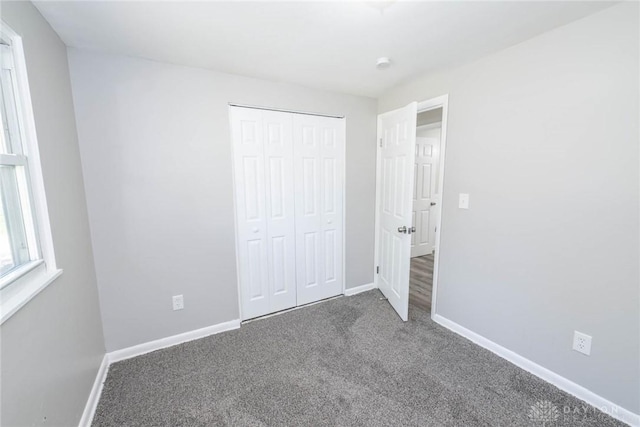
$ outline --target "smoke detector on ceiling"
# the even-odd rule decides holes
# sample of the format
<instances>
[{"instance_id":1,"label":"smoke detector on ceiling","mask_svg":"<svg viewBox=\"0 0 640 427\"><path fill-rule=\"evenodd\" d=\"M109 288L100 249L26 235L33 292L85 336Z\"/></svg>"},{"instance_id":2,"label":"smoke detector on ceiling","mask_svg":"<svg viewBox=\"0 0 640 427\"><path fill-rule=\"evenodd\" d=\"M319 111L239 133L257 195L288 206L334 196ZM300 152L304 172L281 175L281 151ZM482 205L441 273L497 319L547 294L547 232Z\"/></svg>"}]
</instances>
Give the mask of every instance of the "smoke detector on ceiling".
<instances>
[{"instance_id":1,"label":"smoke detector on ceiling","mask_svg":"<svg viewBox=\"0 0 640 427\"><path fill-rule=\"evenodd\" d=\"M379 59L378 57L376 64L376 68L379 70L384 70L390 67L391 63L389 58L387 57L380 57Z\"/></svg>"}]
</instances>

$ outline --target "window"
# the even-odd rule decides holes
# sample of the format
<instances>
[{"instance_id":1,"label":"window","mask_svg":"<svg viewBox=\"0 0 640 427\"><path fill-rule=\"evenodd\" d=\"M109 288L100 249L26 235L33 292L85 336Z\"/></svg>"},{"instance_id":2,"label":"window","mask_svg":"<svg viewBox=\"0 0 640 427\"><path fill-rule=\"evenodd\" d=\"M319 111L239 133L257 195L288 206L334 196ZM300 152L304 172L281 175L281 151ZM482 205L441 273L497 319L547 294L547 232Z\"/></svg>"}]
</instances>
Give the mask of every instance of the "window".
<instances>
[{"instance_id":1,"label":"window","mask_svg":"<svg viewBox=\"0 0 640 427\"><path fill-rule=\"evenodd\" d=\"M61 271L56 269L41 171L35 128L21 38L1 21L0 33L0 118L2 129L0 138L0 324L4 321L59 275Z\"/></svg>"},{"instance_id":2,"label":"window","mask_svg":"<svg viewBox=\"0 0 640 427\"><path fill-rule=\"evenodd\" d=\"M0 137L0 278L30 263L41 259L36 235L35 224L32 208L32 199L28 175L29 161L28 154L23 146L24 134L19 111L13 54L11 43L2 37L0 46L1 62L0 87L0 102L2 129Z\"/></svg>"}]
</instances>

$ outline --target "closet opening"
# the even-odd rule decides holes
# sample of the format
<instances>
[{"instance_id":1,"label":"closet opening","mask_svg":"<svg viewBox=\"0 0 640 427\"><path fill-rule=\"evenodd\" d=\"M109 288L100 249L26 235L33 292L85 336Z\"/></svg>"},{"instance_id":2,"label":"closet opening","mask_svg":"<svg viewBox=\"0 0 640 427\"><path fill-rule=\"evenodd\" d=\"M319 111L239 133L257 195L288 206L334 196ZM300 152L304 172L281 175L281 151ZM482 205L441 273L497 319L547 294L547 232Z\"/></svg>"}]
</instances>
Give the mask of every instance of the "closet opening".
<instances>
[{"instance_id":1,"label":"closet opening","mask_svg":"<svg viewBox=\"0 0 640 427\"><path fill-rule=\"evenodd\" d=\"M240 317L243 321L267 315L344 294L344 195L345 117L229 104L233 161L236 249Z\"/></svg>"}]
</instances>

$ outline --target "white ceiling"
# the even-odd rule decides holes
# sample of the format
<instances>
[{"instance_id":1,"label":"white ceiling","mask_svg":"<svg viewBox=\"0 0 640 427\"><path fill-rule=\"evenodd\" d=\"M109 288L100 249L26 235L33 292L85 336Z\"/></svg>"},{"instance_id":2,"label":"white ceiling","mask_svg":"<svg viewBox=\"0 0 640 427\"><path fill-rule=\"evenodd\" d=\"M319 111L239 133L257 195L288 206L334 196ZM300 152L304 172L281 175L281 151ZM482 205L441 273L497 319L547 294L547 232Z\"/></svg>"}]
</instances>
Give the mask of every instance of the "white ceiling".
<instances>
[{"instance_id":1,"label":"white ceiling","mask_svg":"<svg viewBox=\"0 0 640 427\"><path fill-rule=\"evenodd\" d=\"M121 54L198 67L346 93L375 97L394 86L424 73L469 62L595 12L613 4L609 2L574 1L542 2L412 2L408 1L386 2L277 2L93 1L35 1L37 7L69 47ZM393 66L385 71L376 70L375 63L379 56L390 56Z\"/></svg>"}]
</instances>

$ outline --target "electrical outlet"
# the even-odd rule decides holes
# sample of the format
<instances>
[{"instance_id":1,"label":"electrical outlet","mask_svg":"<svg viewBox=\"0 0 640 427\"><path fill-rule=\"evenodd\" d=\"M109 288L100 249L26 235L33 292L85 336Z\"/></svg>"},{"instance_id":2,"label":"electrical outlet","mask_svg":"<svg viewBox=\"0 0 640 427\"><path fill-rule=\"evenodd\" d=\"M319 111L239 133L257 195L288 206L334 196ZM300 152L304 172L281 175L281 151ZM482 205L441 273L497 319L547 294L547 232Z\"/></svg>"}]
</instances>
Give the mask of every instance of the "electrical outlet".
<instances>
[{"instance_id":1,"label":"electrical outlet","mask_svg":"<svg viewBox=\"0 0 640 427\"><path fill-rule=\"evenodd\" d=\"M173 305L173 310L175 311L184 309L184 302L183 295L177 295L172 297Z\"/></svg>"},{"instance_id":2,"label":"electrical outlet","mask_svg":"<svg viewBox=\"0 0 640 427\"><path fill-rule=\"evenodd\" d=\"M583 333L574 330L573 345L573 350L577 351L586 355L590 355L592 341L592 337Z\"/></svg>"}]
</instances>

